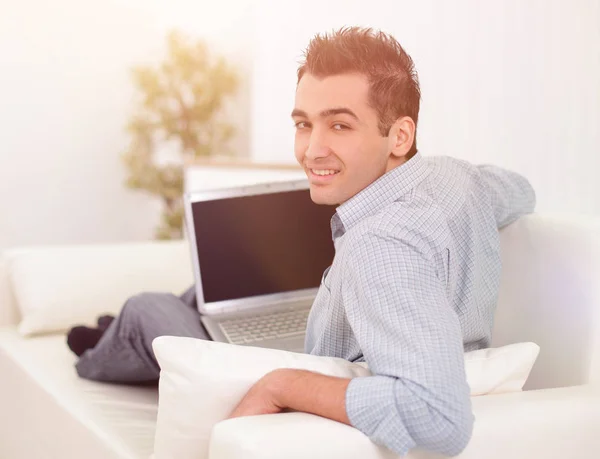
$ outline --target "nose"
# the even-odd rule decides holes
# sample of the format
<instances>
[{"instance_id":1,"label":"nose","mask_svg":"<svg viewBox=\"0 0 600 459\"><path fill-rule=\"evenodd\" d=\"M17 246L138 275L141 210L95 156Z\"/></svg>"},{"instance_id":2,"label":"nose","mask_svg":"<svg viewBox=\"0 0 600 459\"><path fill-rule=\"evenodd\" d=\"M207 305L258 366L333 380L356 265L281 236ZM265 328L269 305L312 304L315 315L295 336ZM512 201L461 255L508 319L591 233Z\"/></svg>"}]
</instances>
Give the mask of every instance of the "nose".
<instances>
[{"instance_id":1,"label":"nose","mask_svg":"<svg viewBox=\"0 0 600 459\"><path fill-rule=\"evenodd\" d=\"M308 146L305 153L305 157L310 160L314 160L328 156L330 153L330 149L324 141L317 135L313 132L310 139Z\"/></svg>"}]
</instances>

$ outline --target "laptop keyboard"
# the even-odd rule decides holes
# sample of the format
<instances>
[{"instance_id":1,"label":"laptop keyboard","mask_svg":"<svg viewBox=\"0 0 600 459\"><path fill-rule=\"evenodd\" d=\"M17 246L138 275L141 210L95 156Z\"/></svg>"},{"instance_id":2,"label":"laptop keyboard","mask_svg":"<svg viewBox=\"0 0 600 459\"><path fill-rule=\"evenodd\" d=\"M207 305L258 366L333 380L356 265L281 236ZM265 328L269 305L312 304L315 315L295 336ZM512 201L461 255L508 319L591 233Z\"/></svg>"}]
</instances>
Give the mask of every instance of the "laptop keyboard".
<instances>
[{"instance_id":1,"label":"laptop keyboard","mask_svg":"<svg viewBox=\"0 0 600 459\"><path fill-rule=\"evenodd\" d=\"M297 309L299 310L277 312L263 315L225 320L219 323L221 329L229 341L234 344L247 344L258 341L270 339L285 338L303 335L306 330L307 319L310 309Z\"/></svg>"}]
</instances>

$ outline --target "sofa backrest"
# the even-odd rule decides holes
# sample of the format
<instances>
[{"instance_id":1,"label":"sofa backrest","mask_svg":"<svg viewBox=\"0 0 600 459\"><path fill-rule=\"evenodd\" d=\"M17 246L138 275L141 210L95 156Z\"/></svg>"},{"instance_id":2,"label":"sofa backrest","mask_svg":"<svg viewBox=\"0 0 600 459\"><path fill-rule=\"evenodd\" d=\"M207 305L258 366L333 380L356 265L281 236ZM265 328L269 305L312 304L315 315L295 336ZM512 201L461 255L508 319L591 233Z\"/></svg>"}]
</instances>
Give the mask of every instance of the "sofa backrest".
<instances>
[{"instance_id":1,"label":"sofa backrest","mask_svg":"<svg viewBox=\"0 0 600 459\"><path fill-rule=\"evenodd\" d=\"M531 389L568 386L594 381L600 381L600 218L562 215L542 215L534 214L523 218L501 231L501 245L503 266L499 302L495 317L492 346L496 346L523 341L532 341L540 346L540 353L525 389Z\"/></svg>"},{"instance_id":2,"label":"sofa backrest","mask_svg":"<svg viewBox=\"0 0 600 459\"><path fill-rule=\"evenodd\" d=\"M495 317L492 346L499 346L516 342L532 341L540 346L540 355L525 388L560 387L595 381L600 382L600 218L587 218L558 215L534 215L523 218L501 231L501 241L503 268L499 301ZM7 258L0 253L0 326L15 324L21 319L9 280Z\"/></svg>"}]
</instances>

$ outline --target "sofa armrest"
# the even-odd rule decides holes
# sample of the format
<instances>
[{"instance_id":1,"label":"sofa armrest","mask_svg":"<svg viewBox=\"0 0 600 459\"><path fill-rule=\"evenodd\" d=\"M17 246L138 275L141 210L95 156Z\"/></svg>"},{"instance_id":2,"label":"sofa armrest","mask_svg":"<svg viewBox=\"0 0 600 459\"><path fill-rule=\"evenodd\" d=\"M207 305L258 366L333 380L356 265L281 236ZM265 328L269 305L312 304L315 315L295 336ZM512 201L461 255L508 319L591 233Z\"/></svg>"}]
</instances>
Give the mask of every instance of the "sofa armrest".
<instances>
[{"instance_id":1,"label":"sofa armrest","mask_svg":"<svg viewBox=\"0 0 600 459\"><path fill-rule=\"evenodd\" d=\"M220 422L213 429L209 450L209 459L231 459L235 458L254 459L304 459L308 458L315 459L359 458L364 459L390 459L398 457L385 448L376 445L365 435L353 427L311 414L295 412L278 414L237 418Z\"/></svg>"},{"instance_id":2,"label":"sofa armrest","mask_svg":"<svg viewBox=\"0 0 600 459\"><path fill-rule=\"evenodd\" d=\"M473 409L476 419L472 440L459 458L464 459L495 459L543 457L547 459L562 459L566 457L593 457L600 449L600 436L597 429L600 424L600 385L585 385L563 388L478 397L473 398ZM209 459L230 459L242 457L246 459L303 459L307 458L316 459L388 459L400 457L372 443L364 434L349 426L306 413L286 413L233 419L221 422L214 427L210 447ZM433 459L441 456L414 449L405 458L410 459Z\"/></svg>"}]
</instances>

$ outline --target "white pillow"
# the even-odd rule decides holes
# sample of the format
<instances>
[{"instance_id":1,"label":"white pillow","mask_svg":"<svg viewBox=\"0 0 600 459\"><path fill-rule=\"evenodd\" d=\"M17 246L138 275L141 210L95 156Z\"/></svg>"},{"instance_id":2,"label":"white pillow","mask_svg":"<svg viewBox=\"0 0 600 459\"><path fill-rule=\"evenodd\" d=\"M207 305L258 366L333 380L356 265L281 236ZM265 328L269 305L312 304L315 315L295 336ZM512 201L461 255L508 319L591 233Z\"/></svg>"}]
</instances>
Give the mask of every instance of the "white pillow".
<instances>
[{"instance_id":1,"label":"white pillow","mask_svg":"<svg viewBox=\"0 0 600 459\"><path fill-rule=\"evenodd\" d=\"M267 373L278 368L292 368L309 370L329 375L349 378L371 375L365 365L352 363L342 359L309 355L269 349L240 346L188 338L162 336L154 340L153 349L161 368L159 387L159 403L154 450L155 458L200 459L207 458L210 437L213 426L228 417L252 385ZM540 347L532 343L520 343L500 348L468 353L465 357L467 376L473 395L521 390L537 356Z\"/></svg>"},{"instance_id":2,"label":"white pillow","mask_svg":"<svg viewBox=\"0 0 600 459\"><path fill-rule=\"evenodd\" d=\"M24 335L29 335L54 332L64 332L76 324L94 325L98 316L105 314L117 314L129 297L147 291L180 294L193 283L190 255L187 243L182 241L52 247L12 250L6 253L8 274L22 319L18 330Z\"/></svg>"},{"instance_id":3,"label":"white pillow","mask_svg":"<svg viewBox=\"0 0 600 459\"><path fill-rule=\"evenodd\" d=\"M476 396L521 391L528 378L534 364L539 354L540 347L532 341L507 345L501 347L484 349L465 353L465 369L468 383L470 388L471 396Z\"/></svg>"}]
</instances>

